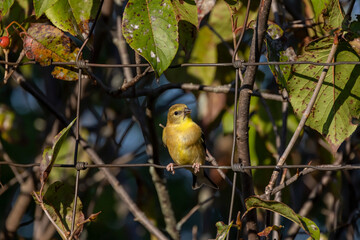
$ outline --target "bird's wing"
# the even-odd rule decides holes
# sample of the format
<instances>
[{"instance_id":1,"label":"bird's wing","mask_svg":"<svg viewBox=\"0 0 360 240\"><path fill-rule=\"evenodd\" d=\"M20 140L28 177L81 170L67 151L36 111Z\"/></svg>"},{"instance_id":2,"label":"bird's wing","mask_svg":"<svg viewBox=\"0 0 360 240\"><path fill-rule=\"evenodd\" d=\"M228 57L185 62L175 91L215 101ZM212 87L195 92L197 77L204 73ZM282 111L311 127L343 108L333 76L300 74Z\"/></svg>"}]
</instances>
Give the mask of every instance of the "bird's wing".
<instances>
[{"instance_id":1,"label":"bird's wing","mask_svg":"<svg viewBox=\"0 0 360 240\"><path fill-rule=\"evenodd\" d=\"M167 147L166 140L166 134L167 136L166 130L166 126L163 130L162 139L164 146Z\"/></svg>"}]
</instances>

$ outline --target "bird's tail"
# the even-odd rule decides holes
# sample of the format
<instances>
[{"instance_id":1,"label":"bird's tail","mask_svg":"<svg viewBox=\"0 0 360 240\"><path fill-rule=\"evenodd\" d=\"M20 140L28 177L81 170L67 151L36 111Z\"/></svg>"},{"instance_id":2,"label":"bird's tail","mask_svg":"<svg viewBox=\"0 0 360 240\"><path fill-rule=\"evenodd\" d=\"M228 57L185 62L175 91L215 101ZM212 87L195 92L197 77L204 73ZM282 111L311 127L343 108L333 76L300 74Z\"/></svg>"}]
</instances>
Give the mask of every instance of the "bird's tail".
<instances>
[{"instance_id":1,"label":"bird's tail","mask_svg":"<svg viewBox=\"0 0 360 240\"><path fill-rule=\"evenodd\" d=\"M194 173L193 176L193 182L192 186L193 190L199 189L200 188L204 185L208 186L209 187L217 190L218 189L219 189L217 185L212 181L203 169L200 169L200 172L195 175Z\"/></svg>"}]
</instances>

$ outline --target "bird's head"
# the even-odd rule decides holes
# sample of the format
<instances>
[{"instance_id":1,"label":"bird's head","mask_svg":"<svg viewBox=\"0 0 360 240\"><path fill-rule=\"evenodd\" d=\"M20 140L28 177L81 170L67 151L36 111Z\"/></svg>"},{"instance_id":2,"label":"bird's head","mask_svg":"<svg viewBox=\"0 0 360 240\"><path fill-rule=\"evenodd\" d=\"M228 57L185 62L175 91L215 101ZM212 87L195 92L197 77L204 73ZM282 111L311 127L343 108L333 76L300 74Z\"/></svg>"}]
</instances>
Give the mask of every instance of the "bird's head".
<instances>
[{"instance_id":1,"label":"bird's head","mask_svg":"<svg viewBox=\"0 0 360 240\"><path fill-rule=\"evenodd\" d=\"M190 116L191 110L184 104L176 104L172 106L171 106L168 113L167 119L167 123L174 124L179 124L185 121L190 120L191 120L191 114Z\"/></svg>"}]
</instances>

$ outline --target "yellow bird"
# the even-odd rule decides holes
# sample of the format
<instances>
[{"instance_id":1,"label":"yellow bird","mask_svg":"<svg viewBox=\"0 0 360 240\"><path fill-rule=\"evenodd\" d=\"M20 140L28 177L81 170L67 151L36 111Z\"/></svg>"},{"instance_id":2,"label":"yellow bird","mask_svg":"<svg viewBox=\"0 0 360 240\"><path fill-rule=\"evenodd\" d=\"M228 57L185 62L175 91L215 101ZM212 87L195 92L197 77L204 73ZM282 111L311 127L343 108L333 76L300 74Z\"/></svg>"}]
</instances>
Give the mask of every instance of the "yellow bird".
<instances>
[{"instance_id":1,"label":"yellow bird","mask_svg":"<svg viewBox=\"0 0 360 240\"><path fill-rule=\"evenodd\" d=\"M218 189L217 185L208 177L204 170L200 168L200 165L204 164L206 156L205 151L205 146L202 132L200 127L196 123L192 121L190 113L192 111L184 104L176 104L170 107L167 117L167 122L163 132L162 138L163 142L168 149L170 155L176 164L181 165L192 165L193 183L192 185L193 189L198 189L204 184L214 189ZM174 174L174 166L171 162L166 168L166 169Z\"/></svg>"}]
</instances>

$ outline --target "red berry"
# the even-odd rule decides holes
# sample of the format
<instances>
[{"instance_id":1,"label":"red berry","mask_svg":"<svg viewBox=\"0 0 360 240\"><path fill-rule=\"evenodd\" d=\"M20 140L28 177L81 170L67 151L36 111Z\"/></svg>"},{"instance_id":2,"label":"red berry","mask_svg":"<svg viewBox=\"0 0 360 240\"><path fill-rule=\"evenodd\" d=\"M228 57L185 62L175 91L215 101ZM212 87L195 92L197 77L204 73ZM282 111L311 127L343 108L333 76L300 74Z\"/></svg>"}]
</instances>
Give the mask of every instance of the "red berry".
<instances>
[{"instance_id":1,"label":"red berry","mask_svg":"<svg viewBox=\"0 0 360 240\"><path fill-rule=\"evenodd\" d=\"M5 48L7 48L10 42L10 41L9 37L5 36L1 37L0 38L0 47Z\"/></svg>"}]
</instances>

